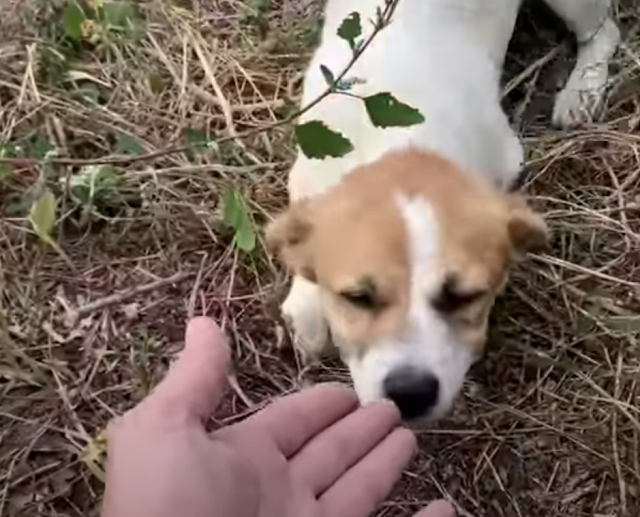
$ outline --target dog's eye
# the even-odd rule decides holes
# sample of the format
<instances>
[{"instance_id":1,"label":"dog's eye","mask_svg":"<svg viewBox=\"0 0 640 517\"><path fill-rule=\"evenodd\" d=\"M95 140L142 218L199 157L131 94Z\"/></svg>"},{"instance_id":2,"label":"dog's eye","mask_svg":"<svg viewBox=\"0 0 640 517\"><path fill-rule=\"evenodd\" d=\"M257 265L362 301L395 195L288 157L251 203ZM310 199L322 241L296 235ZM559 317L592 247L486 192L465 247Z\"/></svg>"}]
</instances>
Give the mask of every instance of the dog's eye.
<instances>
[{"instance_id":1,"label":"dog's eye","mask_svg":"<svg viewBox=\"0 0 640 517\"><path fill-rule=\"evenodd\" d=\"M483 290L471 290L463 291L457 288L455 280L448 278L445 282L439 294L432 302L435 309L444 314L452 314L462 309L483 297L487 292Z\"/></svg>"},{"instance_id":2,"label":"dog's eye","mask_svg":"<svg viewBox=\"0 0 640 517\"><path fill-rule=\"evenodd\" d=\"M376 311L382 308L382 304L375 285L372 280L368 278L364 278L358 286L340 291L340 296L346 301L352 305L361 309L369 311Z\"/></svg>"},{"instance_id":3,"label":"dog's eye","mask_svg":"<svg viewBox=\"0 0 640 517\"><path fill-rule=\"evenodd\" d=\"M340 294L344 300L357 307L363 309L371 311L375 310L379 307L377 301L371 293L364 291L357 291L355 290L351 291L347 290L340 293Z\"/></svg>"}]
</instances>

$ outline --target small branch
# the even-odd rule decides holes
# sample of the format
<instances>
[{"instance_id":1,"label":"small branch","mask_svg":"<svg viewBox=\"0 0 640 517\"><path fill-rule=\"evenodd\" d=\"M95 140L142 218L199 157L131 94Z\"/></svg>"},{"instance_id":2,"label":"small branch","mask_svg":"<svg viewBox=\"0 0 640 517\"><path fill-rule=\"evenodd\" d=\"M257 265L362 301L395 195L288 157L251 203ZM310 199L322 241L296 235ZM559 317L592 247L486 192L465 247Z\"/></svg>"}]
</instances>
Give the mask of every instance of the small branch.
<instances>
[{"instance_id":1,"label":"small branch","mask_svg":"<svg viewBox=\"0 0 640 517\"><path fill-rule=\"evenodd\" d=\"M121 304L132 298L142 294L148 293L169 285L182 282L193 276L194 272L179 272L170 277L162 279L146 284L133 287L116 293L97 300L70 311L71 319L75 321L96 311L112 306Z\"/></svg>"},{"instance_id":2,"label":"small branch","mask_svg":"<svg viewBox=\"0 0 640 517\"><path fill-rule=\"evenodd\" d=\"M229 373L227 376L228 383L231 388L244 404L250 410L256 407L256 403L244 392L240 386L235 374Z\"/></svg>"},{"instance_id":3,"label":"small branch","mask_svg":"<svg viewBox=\"0 0 640 517\"><path fill-rule=\"evenodd\" d=\"M219 144L234 140L243 139L263 133L293 122L318 104L328 96L335 92L335 87L348 73L373 40L389 23L400 0L385 0L385 6L379 19L376 23L372 32L359 48L354 51L351 59L342 71L335 79L334 83L327 87L325 91L307 105L288 117L265 126L249 130L217 139L214 143ZM170 155L183 153L199 146L191 144L187 145L172 146L148 153L135 156L109 156L93 159L53 158L47 159L47 163L72 166L84 166L102 164L120 165L152 160ZM42 160L27 158L0 158L0 164L7 164L21 166L38 165Z\"/></svg>"}]
</instances>

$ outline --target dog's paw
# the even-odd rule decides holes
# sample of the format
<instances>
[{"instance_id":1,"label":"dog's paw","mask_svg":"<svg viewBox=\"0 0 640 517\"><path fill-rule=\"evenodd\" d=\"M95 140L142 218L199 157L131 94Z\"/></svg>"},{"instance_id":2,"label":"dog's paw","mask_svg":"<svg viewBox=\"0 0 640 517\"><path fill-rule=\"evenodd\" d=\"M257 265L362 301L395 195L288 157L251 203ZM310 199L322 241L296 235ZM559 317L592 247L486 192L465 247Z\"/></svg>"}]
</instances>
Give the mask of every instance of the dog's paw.
<instances>
[{"instance_id":1,"label":"dog's paw","mask_svg":"<svg viewBox=\"0 0 640 517\"><path fill-rule=\"evenodd\" d=\"M288 313L283 311L283 316L293 340L293 345L298 353L303 364L308 365L319 361L329 347L329 330L324 319L316 317L311 317L307 314L296 314Z\"/></svg>"},{"instance_id":2,"label":"dog's paw","mask_svg":"<svg viewBox=\"0 0 640 517\"><path fill-rule=\"evenodd\" d=\"M580 45L576 64L565 87L556 97L553 113L553 123L557 126L565 128L572 128L592 123L601 117L606 102L608 83L608 72L609 64L620 42L620 33L618 27L612 20L608 19L600 27L590 40Z\"/></svg>"},{"instance_id":3,"label":"dog's paw","mask_svg":"<svg viewBox=\"0 0 640 517\"><path fill-rule=\"evenodd\" d=\"M556 126L569 129L590 124L598 120L602 114L605 103L608 71L606 65L595 65L589 69L583 70L575 70L564 89L560 91L556 98L553 113L553 122Z\"/></svg>"},{"instance_id":4,"label":"dog's paw","mask_svg":"<svg viewBox=\"0 0 640 517\"><path fill-rule=\"evenodd\" d=\"M328 348L330 343L329 327L323 314L319 294L317 287L302 280L294 280L291 291L282 305L281 310L283 318L293 338L293 345L300 354L304 363L310 363L318 360Z\"/></svg>"}]
</instances>

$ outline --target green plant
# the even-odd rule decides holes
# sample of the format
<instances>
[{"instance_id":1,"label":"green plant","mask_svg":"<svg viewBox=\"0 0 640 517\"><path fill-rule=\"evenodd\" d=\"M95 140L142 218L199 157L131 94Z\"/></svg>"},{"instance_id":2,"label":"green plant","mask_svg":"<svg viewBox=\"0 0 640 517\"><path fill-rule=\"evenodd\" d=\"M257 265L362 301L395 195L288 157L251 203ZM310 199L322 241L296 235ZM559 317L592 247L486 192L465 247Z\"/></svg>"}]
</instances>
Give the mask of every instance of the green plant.
<instances>
[{"instance_id":1,"label":"green plant","mask_svg":"<svg viewBox=\"0 0 640 517\"><path fill-rule=\"evenodd\" d=\"M32 203L29 213L28 219L32 228L41 241L45 244L53 248L72 269L74 269L73 263L70 259L58 244L53 234L57 223L57 214L59 202L54 193L50 189L44 188L42 194Z\"/></svg>"},{"instance_id":2,"label":"green plant","mask_svg":"<svg viewBox=\"0 0 640 517\"><path fill-rule=\"evenodd\" d=\"M363 83L366 79L348 76L348 72L378 33L391 23L393 13L399 0L385 0L384 8L378 8L371 34L364 40L360 13L353 12L344 19L337 31L338 36L347 43L352 53L352 59L341 72L337 74L322 64L321 70L328 88L309 104L271 125L249 130L239 134L215 139L211 135L190 129L186 131L181 145L147 153L132 136L116 134L115 150L119 155L95 160L79 160L53 157L48 159L49 163L90 167L73 180L72 197L90 212L101 196L114 190L110 170L94 166L136 162L182 152L192 161L198 148L213 148L222 156L226 145L238 139L268 131L287 124L293 124L295 137L300 150L310 158L319 159L344 156L353 150L352 141L317 119L295 124L298 119L329 95L346 95L360 100L373 126L378 128L405 127L421 123L424 119L419 111L395 98L391 92L381 92L367 96L358 96L351 91L354 85ZM108 40L104 35L123 31L136 25L139 20L138 11L130 3L123 1L94 0L90 3L77 0L68 0L62 19L66 38L79 43L86 41L97 43ZM228 188L221 194L222 221L234 231L234 243L239 249L249 252L255 248L257 237L254 223L244 195L236 189ZM257 12L264 14L269 6L267 0L257 0L253 8ZM33 153L33 161L40 164L42 153ZM0 163L11 164L13 159L0 156ZM89 97L95 98L95 92L89 92Z\"/></svg>"},{"instance_id":3,"label":"green plant","mask_svg":"<svg viewBox=\"0 0 640 517\"><path fill-rule=\"evenodd\" d=\"M0 163L0 187L5 183L12 177L14 170L12 165L7 163ZM10 144L0 145L0 158L14 158L17 156L16 151L14 146Z\"/></svg>"},{"instance_id":4,"label":"green plant","mask_svg":"<svg viewBox=\"0 0 640 517\"><path fill-rule=\"evenodd\" d=\"M250 252L254 250L256 245L256 228L250 213L247 201L244 195L236 189L232 188L225 188L221 195L221 214L223 223L233 230L234 234L234 244L243 251Z\"/></svg>"},{"instance_id":5,"label":"green plant","mask_svg":"<svg viewBox=\"0 0 640 517\"><path fill-rule=\"evenodd\" d=\"M118 153L125 155L129 155L133 156L140 155L144 153L144 148L139 144L135 138L129 135L122 133L117 133L115 136L115 148Z\"/></svg>"},{"instance_id":6,"label":"green plant","mask_svg":"<svg viewBox=\"0 0 640 517\"><path fill-rule=\"evenodd\" d=\"M350 141L341 134L331 129L323 122L315 120L295 126L295 135L298 145L307 157L311 158L320 159L328 157L340 157L348 153L353 150L353 146Z\"/></svg>"},{"instance_id":7,"label":"green plant","mask_svg":"<svg viewBox=\"0 0 640 517\"><path fill-rule=\"evenodd\" d=\"M80 226L84 226L92 216L96 216L107 209L123 205L123 200L119 190L122 182L120 176L114 167L109 165L94 165L83 167L76 173L64 179L72 202L80 209Z\"/></svg>"},{"instance_id":8,"label":"green plant","mask_svg":"<svg viewBox=\"0 0 640 517\"><path fill-rule=\"evenodd\" d=\"M61 18L64 36L71 42L77 45L87 42L92 45L109 44L122 37L131 36L141 29L142 18L139 11L133 3L127 1L109 0L69 0L63 9Z\"/></svg>"},{"instance_id":9,"label":"green plant","mask_svg":"<svg viewBox=\"0 0 640 517\"><path fill-rule=\"evenodd\" d=\"M44 82L67 88L69 82L75 83L77 90L76 94L79 100L96 104L100 96L100 89L94 84L90 84L77 77L73 77L75 64L82 60L85 53L95 51L102 53L124 43L139 40L144 34L144 20L141 9L136 2L125 0L64 0L57 2L52 2L42 9L44 18L38 28L39 41L36 46L36 71L38 79Z\"/></svg>"},{"instance_id":10,"label":"green plant","mask_svg":"<svg viewBox=\"0 0 640 517\"><path fill-rule=\"evenodd\" d=\"M379 128L406 127L418 124L424 121L423 115L416 109L398 100L389 91L362 97L354 94L350 91L353 85L364 81L359 78L345 78L350 65L338 76L324 64L319 66L328 88L327 94L344 95L360 99L373 126ZM300 150L308 157L314 159L344 156L353 150L353 145L345 136L317 120L312 120L295 126L295 136ZM354 11L344 19L337 31L337 35L347 43L352 52L352 64L363 52L373 37L390 23L396 2L387 0L384 10L378 9L371 37L367 40L362 39L362 27L360 14Z\"/></svg>"},{"instance_id":11,"label":"green plant","mask_svg":"<svg viewBox=\"0 0 640 517\"><path fill-rule=\"evenodd\" d=\"M269 29L268 16L270 5L270 0L249 0L245 2L244 13L240 20L242 24L255 26L261 38L265 37Z\"/></svg>"},{"instance_id":12,"label":"green plant","mask_svg":"<svg viewBox=\"0 0 640 517\"><path fill-rule=\"evenodd\" d=\"M196 156L196 150L199 148L208 148L213 149L217 148L215 138L207 132L196 130L191 128L187 128L184 133L184 139L186 144L185 153L186 157L192 162Z\"/></svg>"},{"instance_id":13,"label":"green plant","mask_svg":"<svg viewBox=\"0 0 640 517\"><path fill-rule=\"evenodd\" d=\"M385 7L378 9L371 35L366 40L361 38L362 30L359 13L351 13L341 25L338 31L340 37L345 40L352 50L352 58L345 68L337 75L325 66L320 67L328 84L327 89L307 105L270 125L249 129L241 133L222 137L216 140L216 145L221 146L228 142L253 136L290 124L294 124L304 114L332 94L346 95L360 99L373 125L377 127L404 127L420 123L424 120L423 115L416 109L401 102L389 92L383 92L365 97L359 97L350 91L353 85L361 83L365 80L357 77L347 77L349 70L367 48L376 35L390 23L399 0L385 0ZM350 141L324 124L313 120L296 126L295 132L302 140L301 150L306 154L319 159L330 156L343 156L353 149ZM55 163L77 165L130 163L160 158L167 155L190 152L197 146L210 146L211 140L202 138L199 142L182 144L146 153L128 153L117 156L110 156L89 160L82 160L61 158L50 160ZM11 163L12 159L0 158L0 163Z\"/></svg>"}]
</instances>

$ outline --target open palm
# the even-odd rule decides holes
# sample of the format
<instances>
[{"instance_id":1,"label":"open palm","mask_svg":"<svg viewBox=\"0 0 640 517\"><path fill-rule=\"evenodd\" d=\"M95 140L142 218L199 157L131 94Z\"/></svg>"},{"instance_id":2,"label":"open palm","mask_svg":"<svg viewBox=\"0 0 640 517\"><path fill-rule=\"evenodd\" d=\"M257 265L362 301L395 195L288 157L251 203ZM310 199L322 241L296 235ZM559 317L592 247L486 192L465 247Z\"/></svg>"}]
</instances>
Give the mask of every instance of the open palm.
<instances>
[{"instance_id":1,"label":"open palm","mask_svg":"<svg viewBox=\"0 0 640 517\"><path fill-rule=\"evenodd\" d=\"M229 353L218 327L208 318L197 318L188 325L185 349L164 380L146 400L113 423L109 429L107 479L102 517L171 517L182 514L191 517L367 517L387 496L412 456L416 441L410 432L399 427L400 420L396 407L383 401L359 409L354 391L340 385L326 384L281 399L240 423L208 433L202 423L214 413L225 384ZM454 513L450 505L440 500L422 511L419 517L452 517Z\"/></svg>"}]
</instances>

